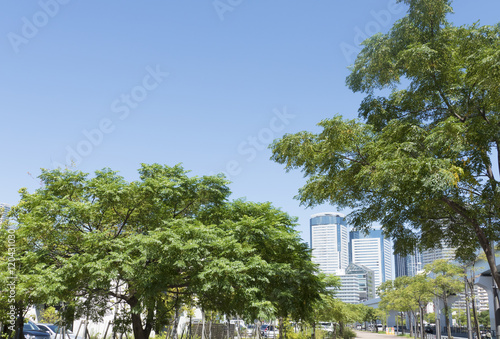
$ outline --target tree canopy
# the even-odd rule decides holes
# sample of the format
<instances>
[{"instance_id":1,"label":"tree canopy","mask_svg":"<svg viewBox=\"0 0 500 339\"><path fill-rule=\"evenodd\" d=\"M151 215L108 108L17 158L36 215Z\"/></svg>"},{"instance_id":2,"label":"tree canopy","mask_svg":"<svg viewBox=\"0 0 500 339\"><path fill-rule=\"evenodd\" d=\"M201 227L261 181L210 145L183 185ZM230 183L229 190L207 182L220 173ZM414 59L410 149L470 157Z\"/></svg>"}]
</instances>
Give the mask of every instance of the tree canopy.
<instances>
[{"instance_id":1,"label":"tree canopy","mask_svg":"<svg viewBox=\"0 0 500 339\"><path fill-rule=\"evenodd\" d=\"M364 41L364 47L357 58L346 81L349 89L367 94L359 108L359 120L347 120L337 116L320 122L321 133L302 132L286 135L272 144L272 160L285 165L286 170L301 169L309 181L298 192L298 198L304 205L311 206L326 202L354 211L348 216L353 227L366 230L374 223L380 223L386 235L394 240L396 252L404 254L412 251L415 246L425 249L440 247L442 241L455 248L458 257L471 259L478 248L483 248L495 278L500 286L490 242L500 240L500 188L499 184L500 114L500 26L481 26L477 23L456 27L447 20L452 11L450 0L399 0L408 5L408 13L385 34L377 34Z\"/></svg>"},{"instance_id":2,"label":"tree canopy","mask_svg":"<svg viewBox=\"0 0 500 339\"><path fill-rule=\"evenodd\" d=\"M17 249L17 259L24 269L18 273L28 294L16 294L16 300L25 307L35 303L65 306L67 320L80 316L98 320L112 307L120 304L132 326L135 338L148 338L152 330L159 331L169 320L173 311L185 303L195 303L202 308L253 320L264 314L304 319L311 310L311 305L325 290L326 282L317 276L317 266L311 262L310 251L294 228L296 219L267 203L253 203L242 200L228 201L230 191L223 176L190 177L181 166L143 165L139 170L139 180L128 182L116 172L109 169L98 171L93 175L71 170L43 170L41 176L42 186L32 194L22 188L20 203L11 210L12 217L17 222L16 237L22 240ZM8 230L4 227L1 233L2 257L7 256ZM7 277L0 276L0 290L7 290Z\"/></svg>"}]
</instances>

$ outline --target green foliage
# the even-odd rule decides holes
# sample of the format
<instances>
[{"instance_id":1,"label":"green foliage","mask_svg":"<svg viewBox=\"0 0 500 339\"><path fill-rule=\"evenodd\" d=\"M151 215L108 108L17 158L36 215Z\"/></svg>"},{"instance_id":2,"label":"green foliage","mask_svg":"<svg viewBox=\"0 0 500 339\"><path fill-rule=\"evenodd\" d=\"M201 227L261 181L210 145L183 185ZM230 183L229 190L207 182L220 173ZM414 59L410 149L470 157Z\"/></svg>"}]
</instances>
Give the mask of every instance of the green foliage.
<instances>
[{"instance_id":1,"label":"green foliage","mask_svg":"<svg viewBox=\"0 0 500 339\"><path fill-rule=\"evenodd\" d=\"M305 331L301 331L297 332L291 331L292 332L287 332L287 339L309 339L311 338L311 334Z\"/></svg>"},{"instance_id":2,"label":"green foliage","mask_svg":"<svg viewBox=\"0 0 500 339\"><path fill-rule=\"evenodd\" d=\"M343 339L351 339L356 338L356 333L350 328L345 328L343 334Z\"/></svg>"},{"instance_id":3,"label":"green foliage","mask_svg":"<svg viewBox=\"0 0 500 339\"><path fill-rule=\"evenodd\" d=\"M467 326L467 318L465 310L461 309L452 309L452 316L459 326Z\"/></svg>"},{"instance_id":4,"label":"green foliage","mask_svg":"<svg viewBox=\"0 0 500 339\"><path fill-rule=\"evenodd\" d=\"M443 241L455 248L458 258L471 259L478 248L483 248L492 272L496 272L490 242L500 240L500 174L493 164L498 157L500 139L500 26L453 26L446 18L452 11L449 0L402 0L409 8L407 15L396 23L388 33L375 35L366 40L347 78L347 86L355 92L364 92L366 96L360 105L359 116L362 121L346 120L339 116L319 122L321 133L302 132L286 135L272 144L272 160L285 165L286 170L301 169L309 181L300 189L297 197L306 207L326 203L354 210L349 216L351 224L359 230L368 230L375 221L381 224L386 235L394 239L396 253L407 254L417 247L421 249L440 248Z\"/></svg>"},{"instance_id":5,"label":"green foliage","mask_svg":"<svg viewBox=\"0 0 500 339\"><path fill-rule=\"evenodd\" d=\"M53 324L57 323L61 321L61 317L60 316L54 307L50 307L46 308L41 314L40 321L42 323L46 323Z\"/></svg>"},{"instance_id":6,"label":"green foliage","mask_svg":"<svg viewBox=\"0 0 500 339\"><path fill-rule=\"evenodd\" d=\"M429 312L431 313L426 313L424 319L425 317L426 322L430 323L434 323L435 325L436 319L436 314L433 312Z\"/></svg>"},{"instance_id":7,"label":"green foliage","mask_svg":"<svg viewBox=\"0 0 500 339\"><path fill-rule=\"evenodd\" d=\"M484 326L488 328L489 326L490 328L490 316L489 311L483 311L478 313L478 320L479 324Z\"/></svg>"},{"instance_id":8,"label":"green foliage","mask_svg":"<svg viewBox=\"0 0 500 339\"><path fill-rule=\"evenodd\" d=\"M306 318L312 309L312 305L325 290L326 284L317 274L317 266L311 262L310 250L294 228L296 219L267 203L252 203L241 200L227 202L230 192L224 176L190 177L182 166L143 165L139 170L139 180L130 182L109 169L98 171L91 177L84 172L65 170L43 170L40 178L43 184L34 194L22 188L20 203L11 210L18 225L16 250L19 257L17 301L26 307L35 303L64 304L63 319L67 321L80 316L99 321L113 301L119 309L118 320L125 332L131 324L136 339L146 339L153 330L161 330L183 304L229 314L238 314L247 319L267 318L289 315L295 319ZM0 231L1 256L7 256L8 233L5 227ZM7 285L6 269L0 275L0 289ZM0 265L6 268L6 259Z\"/></svg>"},{"instance_id":9,"label":"green foliage","mask_svg":"<svg viewBox=\"0 0 500 339\"><path fill-rule=\"evenodd\" d=\"M380 285L378 290L381 300L379 307L387 311L387 312L392 310L402 312L415 311L419 311L425 307L431 300L433 296L432 291L434 288L426 275L417 275L413 277L403 276L399 277L394 280L387 281Z\"/></svg>"}]
</instances>

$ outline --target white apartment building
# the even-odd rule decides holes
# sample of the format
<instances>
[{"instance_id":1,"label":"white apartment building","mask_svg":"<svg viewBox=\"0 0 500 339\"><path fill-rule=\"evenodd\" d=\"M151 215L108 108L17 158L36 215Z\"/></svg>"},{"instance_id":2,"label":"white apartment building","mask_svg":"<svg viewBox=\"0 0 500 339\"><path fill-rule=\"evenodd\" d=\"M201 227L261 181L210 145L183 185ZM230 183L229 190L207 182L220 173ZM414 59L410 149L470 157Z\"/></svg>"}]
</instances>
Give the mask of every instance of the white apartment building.
<instances>
[{"instance_id":1,"label":"white apartment building","mask_svg":"<svg viewBox=\"0 0 500 339\"><path fill-rule=\"evenodd\" d=\"M454 260L455 258L455 249L450 247L442 241L441 246L443 247L434 249L426 250L422 251L421 256L422 254L422 268L425 268L425 265L432 263L436 260L442 259L449 260Z\"/></svg>"}]
</instances>

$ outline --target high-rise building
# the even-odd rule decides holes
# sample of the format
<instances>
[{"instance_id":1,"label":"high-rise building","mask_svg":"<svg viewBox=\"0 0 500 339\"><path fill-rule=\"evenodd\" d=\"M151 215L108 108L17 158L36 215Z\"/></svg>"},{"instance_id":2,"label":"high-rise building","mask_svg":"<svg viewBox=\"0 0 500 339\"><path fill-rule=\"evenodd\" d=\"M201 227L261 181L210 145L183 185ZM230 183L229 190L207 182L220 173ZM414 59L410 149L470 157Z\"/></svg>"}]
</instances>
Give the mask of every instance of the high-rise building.
<instances>
[{"instance_id":1,"label":"high-rise building","mask_svg":"<svg viewBox=\"0 0 500 339\"><path fill-rule=\"evenodd\" d=\"M375 289L383 282L392 279L392 247L390 241L384 238L381 230L373 230L367 235L358 231L353 231L351 236L352 258L352 263L366 266L374 271Z\"/></svg>"},{"instance_id":2,"label":"high-rise building","mask_svg":"<svg viewBox=\"0 0 500 339\"><path fill-rule=\"evenodd\" d=\"M5 219L6 221L6 216L10 209L10 205L4 204L5 203L0 203L0 224L4 222Z\"/></svg>"},{"instance_id":3,"label":"high-rise building","mask_svg":"<svg viewBox=\"0 0 500 339\"><path fill-rule=\"evenodd\" d=\"M345 270L339 270L339 277L341 281L341 287L335 296L344 302L356 304L371 299L375 298L374 271L365 266L351 263Z\"/></svg>"},{"instance_id":4,"label":"high-rise building","mask_svg":"<svg viewBox=\"0 0 500 339\"><path fill-rule=\"evenodd\" d=\"M441 248L430 249L422 251L422 269L426 265L432 263L436 260L442 259L447 260L455 260L455 249L449 246L443 241L441 243Z\"/></svg>"},{"instance_id":5,"label":"high-rise building","mask_svg":"<svg viewBox=\"0 0 500 339\"><path fill-rule=\"evenodd\" d=\"M415 249L412 254L406 256L402 256L395 253L394 259L395 267L394 266L395 272L395 277L406 276L414 276L423 269L422 262L422 256L421 252L417 249Z\"/></svg>"},{"instance_id":6,"label":"high-rise building","mask_svg":"<svg viewBox=\"0 0 500 339\"><path fill-rule=\"evenodd\" d=\"M319 268L325 273L330 274L335 274L342 269L346 269L349 263L348 236L348 231L344 214L331 212L312 214L310 221L310 233L311 235L310 244L312 251L313 262L319 264Z\"/></svg>"},{"instance_id":7,"label":"high-rise building","mask_svg":"<svg viewBox=\"0 0 500 339\"><path fill-rule=\"evenodd\" d=\"M410 276L415 276L420 272L423 270L422 255L422 253L417 249L415 249L414 252L406 257L407 275Z\"/></svg>"},{"instance_id":8,"label":"high-rise building","mask_svg":"<svg viewBox=\"0 0 500 339\"><path fill-rule=\"evenodd\" d=\"M349 263L351 263L353 262L352 253L352 240L355 239L359 239L359 232L355 231L351 231L350 233L349 231Z\"/></svg>"},{"instance_id":9,"label":"high-rise building","mask_svg":"<svg viewBox=\"0 0 500 339\"><path fill-rule=\"evenodd\" d=\"M407 268L407 264L406 256L398 255L400 254L395 254L394 257L394 265L395 277L407 276L408 275Z\"/></svg>"}]
</instances>

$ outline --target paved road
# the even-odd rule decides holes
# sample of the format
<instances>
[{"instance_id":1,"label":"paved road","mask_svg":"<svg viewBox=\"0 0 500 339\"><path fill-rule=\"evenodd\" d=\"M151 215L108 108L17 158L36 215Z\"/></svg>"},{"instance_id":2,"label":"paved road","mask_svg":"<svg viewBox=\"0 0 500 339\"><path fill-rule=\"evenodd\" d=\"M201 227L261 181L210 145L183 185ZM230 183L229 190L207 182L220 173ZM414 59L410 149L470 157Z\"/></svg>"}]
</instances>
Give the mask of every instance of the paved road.
<instances>
[{"instance_id":1,"label":"paved road","mask_svg":"<svg viewBox=\"0 0 500 339\"><path fill-rule=\"evenodd\" d=\"M378 332L378 333L363 331L355 331L357 336L357 338L364 339L395 339L400 338L394 335L388 335L384 333L386 332ZM436 336L433 334L426 334L426 339L435 339ZM442 335L441 338L444 339L448 339L446 335ZM421 337L416 337L419 338Z\"/></svg>"},{"instance_id":2,"label":"paved road","mask_svg":"<svg viewBox=\"0 0 500 339\"><path fill-rule=\"evenodd\" d=\"M394 335L388 335L384 333L386 332L378 332L378 333L363 331L354 331L356 332L356 336L357 338L366 339L390 339L388 338L394 339L398 337Z\"/></svg>"}]
</instances>

